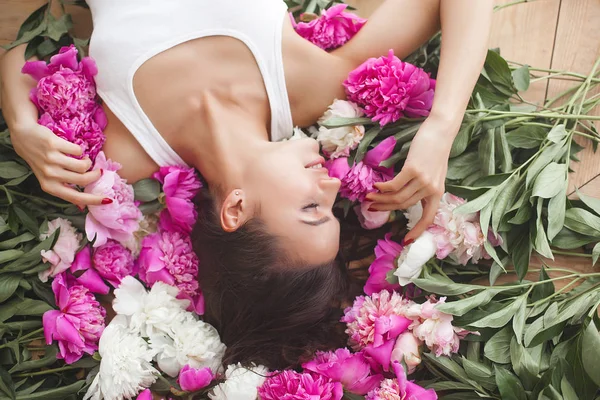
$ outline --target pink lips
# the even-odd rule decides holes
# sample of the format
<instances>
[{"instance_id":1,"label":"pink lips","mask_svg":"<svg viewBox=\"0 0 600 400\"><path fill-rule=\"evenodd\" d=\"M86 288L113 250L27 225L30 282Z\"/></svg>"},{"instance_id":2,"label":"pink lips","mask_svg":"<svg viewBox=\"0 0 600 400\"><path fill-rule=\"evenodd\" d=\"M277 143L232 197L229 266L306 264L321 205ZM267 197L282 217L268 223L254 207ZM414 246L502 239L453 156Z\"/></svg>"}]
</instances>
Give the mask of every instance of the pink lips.
<instances>
[{"instance_id":1,"label":"pink lips","mask_svg":"<svg viewBox=\"0 0 600 400\"><path fill-rule=\"evenodd\" d=\"M326 160L322 157L319 157L319 158L306 165L305 168L310 168L314 166L319 164L324 165L325 161Z\"/></svg>"}]
</instances>

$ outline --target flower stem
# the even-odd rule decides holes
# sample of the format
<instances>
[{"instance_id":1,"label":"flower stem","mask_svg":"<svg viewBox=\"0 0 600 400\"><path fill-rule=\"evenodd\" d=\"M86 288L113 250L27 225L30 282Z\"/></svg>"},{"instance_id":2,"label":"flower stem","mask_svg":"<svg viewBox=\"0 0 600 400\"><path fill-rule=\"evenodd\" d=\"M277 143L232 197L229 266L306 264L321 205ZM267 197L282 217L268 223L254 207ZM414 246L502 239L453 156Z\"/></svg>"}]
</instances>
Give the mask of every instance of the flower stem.
<instances>
[{"instance_id":1,"label":"flower stem","mask_svg":"<svg viewBox=\"0 0 600 400\"><path fill-rule=\"evenodd\" d=\"M62 367L35 372L27 373L23 373L16 375L15 376L19 378L35 376L44 375L59 372L75 369L79 369L81 367L70 366L72 365L68 365Z\"/></svg>"},{"instance_id":2,"label":"flower stem","mask_svg":"<svg viewBox=\"0 0 600 400\"><path fill-rule=\"evenodd\" d=\"M576 278L557 291L551 295L545 298L539 300L533 303L528 305L529 306L534 307L541 304L545 303L549 300L555 297L565 291L571 286L582 279L583 278Z\"/></svg>"},{"instance_id":3,"label":"flower stem","mask_svg":"<svg viewBox=\"0 0 600 400\"><path fill-rule=\"evenodd\" d=\"M553 250L551 251L555 254L571 256L582 257L586 258L590 258L594 257L590 254L582 253L569 252L558 250Z\"/></svg>"}]
</instances>

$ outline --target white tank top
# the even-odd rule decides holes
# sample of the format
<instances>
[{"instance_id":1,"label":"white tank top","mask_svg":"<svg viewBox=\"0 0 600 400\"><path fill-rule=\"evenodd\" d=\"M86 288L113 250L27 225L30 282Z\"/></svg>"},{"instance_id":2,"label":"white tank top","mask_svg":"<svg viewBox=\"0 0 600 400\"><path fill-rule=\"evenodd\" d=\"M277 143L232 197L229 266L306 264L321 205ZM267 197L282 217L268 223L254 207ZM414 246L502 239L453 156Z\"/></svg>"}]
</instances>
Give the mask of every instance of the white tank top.
<instances>
[{"instance_id":1,"label":"white tank top","mask_svg":"<svg viewBox=\"0 0 600 400\"><path fill-rule=\"evenodd\" d=\"M152 57L174 46L193 39L217 35L233 37L243 42L253 54L262 75L270 105L271 117L271 141L277 141L292 135L293 126L282 61L282 36L283 22L287 15L287 8L282 0L87 0L92 13L94 30L90 41L89 54L97 62L98 72L96 80L98 94L136 139L158 166L173 165L186 165L179 155L166 142L143 111L135 96L133 88L133 77L138 68Z\"/></svg>"}]
</instances>

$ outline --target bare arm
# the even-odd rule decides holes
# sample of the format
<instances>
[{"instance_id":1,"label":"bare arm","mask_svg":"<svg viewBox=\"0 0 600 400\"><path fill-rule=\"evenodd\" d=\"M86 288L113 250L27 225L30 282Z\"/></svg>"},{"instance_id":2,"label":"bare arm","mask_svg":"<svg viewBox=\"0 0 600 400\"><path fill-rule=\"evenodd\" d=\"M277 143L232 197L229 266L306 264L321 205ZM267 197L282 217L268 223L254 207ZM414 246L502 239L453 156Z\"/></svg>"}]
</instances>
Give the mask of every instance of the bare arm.
<instances>
[{"instance_id":1,"label":"bare arm","mask_svg":"<svg viewBox=\"0 0 600 400\"><path fill-rule=\"evenodd\" d=\"M92 162L88 159L79 160L72 157L81 155L82 151L79 146L60 138L48 129L37 123L38 112L35 106L29 99L29 93L36 83L32 78L20 72L25 62L24 57L26 45L21 45L7 52L0 60L0 78L2 82L2 111L8 125L12 143L15 150L29 165L39 181L43 190L55 196L79 205L90 204L98 204L102 203L102 198L78 191L68 185L85 186L99 178L101 172L99 170L87 172Z\"/></svg>"},{"instance_id":2,"label":"bare arm","mask_svg":"<svg viewBox=\"0 0 600 400\"><path fill-rule=\"evenodd\" d=\"M433 105L430 115L422 125L413 141L406 161L402 170L393 180L375 185L382 193L372 193L367 198L374 202L373 210L405 209L423 200L424 209L423 216L406 238L413 241L432 223L443 193L448 159L452 143L458 132L468 101L481 70L486 56L493 6L493 0L440 0L440 17L442 33L442 43L440 63ZM388 3L410 3L411 1L388 0L384 5Z\"/></svg>"}]
</instances>

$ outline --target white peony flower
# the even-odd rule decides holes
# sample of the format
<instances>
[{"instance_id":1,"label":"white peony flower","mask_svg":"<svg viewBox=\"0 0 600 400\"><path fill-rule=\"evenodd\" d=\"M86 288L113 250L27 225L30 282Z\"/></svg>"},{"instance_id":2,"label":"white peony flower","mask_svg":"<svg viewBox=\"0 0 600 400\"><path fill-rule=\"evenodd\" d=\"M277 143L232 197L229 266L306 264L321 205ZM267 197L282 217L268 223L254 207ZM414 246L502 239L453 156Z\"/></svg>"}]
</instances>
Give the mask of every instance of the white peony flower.
<instances>
[{"instance_id":1,"label":"white peony flower","mask_svg":"<svg viewBox=\"0 0 600 400\"><path fill-rule=\"evenodd\" d=\"M257 390L264 382L268 372L267 368L261 365L248 369L244 367L239 363L228 366L225 374L226 378L225 382L221 383L212 389L208 395L211 400L255 400L258 395Z\"/></svg>"},{"instance_id":2,"label":"white peony flower","mask_svg":"<svg viewBox=\"0 0 600 400\"><path fill-rule=\"evenodd\" d=\"M420 274L425 263L429 260L436 254L437 244L434 235L427 231L425 231L415 242L407 246L405 246L399 257L397 262L398 268L394 271L394 275L398 277L398 281L402 287L410 283L412 279L417 278Z\"/></svg>"},{"instance_id":3,"label":"white peony flower","mask_svg":"<svg viewBox=\"0 0 600 400\"><path fill-rule=\"evenodd\" d=\"M117 400L134 398L142 390L150 386L155 382L158 372L151 363L155 353L149 348L145 340L128 330L126 317L117 315L105 329L99 341L99 352L102 357L99 370L83 399L97 400Z\"/></svg>"},{"instance_id":4,"label":"white peony flower","mask_svg":"<svg viewBox=\"0 0 600 400\"><path fill-rule=\"evenodd\" d=\"M193 368L199 369L208 367L215 372L219 370L226 347L220 340L219 334L213 326L195 318L191 313L186 312L184 318L174 323L171 327L171 334L160 332L149 335L150 346L158 353L156 358L159 368L170 376L176 377L183 366L187 364Z\"/></svg>"},{"instance_id":5,"label":"white peony flower","mask_svg":"<svg viewBox=\"0 0 600 400\"><path fill-rule=\"evenodd\" d=\"M47 232L40 234L40 240L45 240L58 229L60 229L58 236L52 249L48 250L42 250L41 255L43 260L51 265L49 269L38 273L39 280L46 283L49 277L53 277L65 271L70 267L74 260L75 254L79 247L82 238L82 234L77 232L69 220L61 218L57 218L48 222L48 228Z\"/></svg>"},{"instance_id":6,"label":"white peony flower","mask_svg":"<svg viewBox=\"0 0 600 400\"><path fill-rule=\"evenodd\" d=\"M408 208L404 214L404 215L407 220L407 229L409 230L413 229L416 224L422 217L423 212L423 208L421 202L417 202L416 204Z\"/></svg>"},{"instance_id":7,"label":"white peony flower","mask_svg":"<svg viewBox=\"0 0 600 400\"><path fill-rule=\"evenodd\" d=\"M159 332L171 333L173 328L185 318L186 310L190 300L177 299L178 289L163 282L156 282L148 293L141 282L131 276L127 276L121 282L120 286L114 291L115 297L113 308L117 314L128 316L129 326L132 331L138 333L143 337L149 337Z\"/></svg>"},{"instance_id":8,"label":"white peony flower","mask_svg":"<svg viewBox=\"0 0 600 400\"><path fill-rule=\"evenodd\" d=\"M323 126L319 127L317 138L322 147L323 152L330 158L333 159L340 157L348 156L351 150L356 148L364 136L365 130L363 125L356 125L329 129ZM358 118L364 115L361 109L355 104L351 102L336 99L333 103L319 120L319 124L323 124L328 120L335 117L348 118Z\"/></svg>"},{"instance_id":9,"label":"white peony flower","mask_svg":"<svg viewBox=\"0 0 600 400\"><path fill-rule=\"evenodd\" d=\"M308 136L304 133L302 129L297 126L293 128L293 133L291 137L282 139L281 141L283 142L288 141L297 140L305 138L308 138Z\"/></svg>"}]
</instances>

